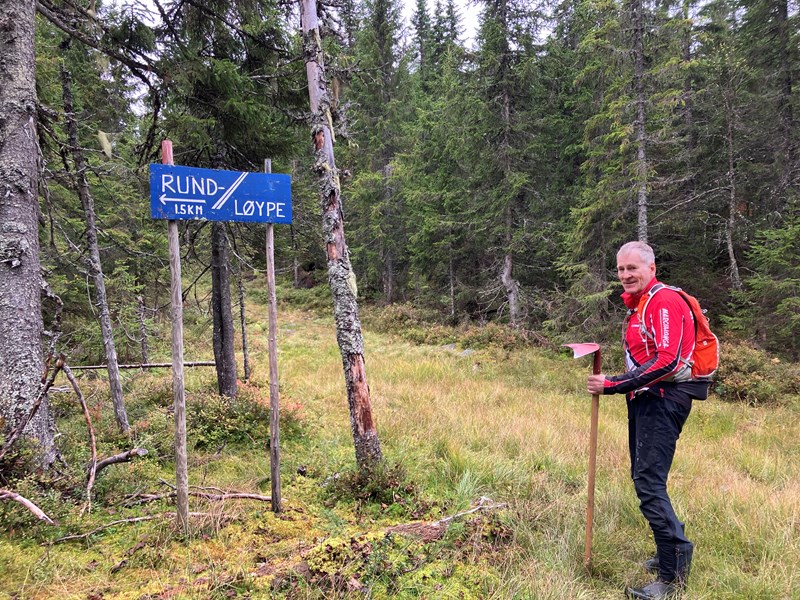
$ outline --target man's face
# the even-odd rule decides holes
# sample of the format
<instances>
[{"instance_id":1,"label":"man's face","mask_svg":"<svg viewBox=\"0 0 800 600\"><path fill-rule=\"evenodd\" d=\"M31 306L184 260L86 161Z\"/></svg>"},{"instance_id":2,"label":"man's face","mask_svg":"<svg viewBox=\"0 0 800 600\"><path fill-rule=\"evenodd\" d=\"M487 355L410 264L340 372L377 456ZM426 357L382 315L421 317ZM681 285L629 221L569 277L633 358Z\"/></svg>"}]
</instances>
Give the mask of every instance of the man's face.
<instances>
[{"instance_id":1,"label":"man's face","mask_svg":"<svg viewBox=\"0 0 800 600\"><path fill-rule=\"evenodd\" d=\"M655 277L656 269L655 263L649 264L642 259L638 252L634 250L618 255L617 266L618 277L623 286L624 291L634 295L642 293L650 281Z\"/></svg>"}]
</instances>

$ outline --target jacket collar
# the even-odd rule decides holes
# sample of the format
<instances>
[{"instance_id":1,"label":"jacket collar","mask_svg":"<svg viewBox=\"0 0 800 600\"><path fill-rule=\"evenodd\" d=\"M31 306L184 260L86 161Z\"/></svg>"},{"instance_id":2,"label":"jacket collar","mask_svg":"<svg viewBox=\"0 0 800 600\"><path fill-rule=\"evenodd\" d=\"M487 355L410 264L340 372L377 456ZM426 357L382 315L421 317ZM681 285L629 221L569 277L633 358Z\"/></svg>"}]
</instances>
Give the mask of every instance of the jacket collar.
<instances>
[{"instance_id":1,"label":"jacket collar","mask_svg":"<svg viewBox=\"0 0 800 600\"><path fill-rule=\"evenodd\" d=\"M644 295L655 285L660 282L654 277L648 284L642 292L638 294L630 294L626 292L620 295L623 301L628 309L632 310L636 309L643 295Z\"/></svg>"}]
</instances>

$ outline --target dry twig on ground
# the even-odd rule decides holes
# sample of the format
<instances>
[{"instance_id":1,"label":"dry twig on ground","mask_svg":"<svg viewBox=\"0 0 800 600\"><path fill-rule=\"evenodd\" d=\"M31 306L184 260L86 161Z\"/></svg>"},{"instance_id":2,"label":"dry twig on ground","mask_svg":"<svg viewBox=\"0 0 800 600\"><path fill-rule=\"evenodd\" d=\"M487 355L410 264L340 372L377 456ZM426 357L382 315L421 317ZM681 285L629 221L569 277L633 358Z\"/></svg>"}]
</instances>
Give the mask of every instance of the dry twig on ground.
<instances>
[{"instance_id":1,"label":"dry twig on ground","mask_svg":"<svg viewBox=\"0 0 800 600\"><path fill-rule=\"evenodd\" d=\"M91 512L91 493L94 483L96 475L97 456L95 432L93 428L90 414L83 395L68 365L64 363L62 368L78 398L87 427L89 437L91 453L91 457L87 482L86 497L86 502L80 513L82 515L86 512Z\"/></svg>"},{"instance_id":2,"label":"dry twig on ground","mask_svg":"<svg viewBox=\"0 0 800 600\"><path fill-rule=\"evenodd\" d=\"M68 541L85 539L104 530L117 525L135 523L167 518L174 519L176 512L165 512L154 515L150 515L121 519L105 524L85 533L65 536L48 543L53 544ZM212 513L196 512L190 512L189 517L215 517Z\"/></svg>"},{"instance_id":3,"label":"dry twig on ground","mask_svg":"<svg viewBox=\"0 0 800 600\"><path fill-rule=\"evenodd\" d=\"M31 501L17 493L7 489L0 489L0 500L12 500L18 502L24 506L39 519L51 525L55 525L55 522L35 504Z\"/></svg>"},{"instance_id":4,"label":"dry twig on ground","mask_svg":"<svg viewBox=\"0 0 800 600\"><path fill-rule=\"evenodd\" d=\"M97 461L95 469L95 476L102 470L111 465L124 462L128 462L134 458L146 456L149 452L143 448L134 448L124 452L105 458L99 461Z\"/></svg>"}]
</instances>

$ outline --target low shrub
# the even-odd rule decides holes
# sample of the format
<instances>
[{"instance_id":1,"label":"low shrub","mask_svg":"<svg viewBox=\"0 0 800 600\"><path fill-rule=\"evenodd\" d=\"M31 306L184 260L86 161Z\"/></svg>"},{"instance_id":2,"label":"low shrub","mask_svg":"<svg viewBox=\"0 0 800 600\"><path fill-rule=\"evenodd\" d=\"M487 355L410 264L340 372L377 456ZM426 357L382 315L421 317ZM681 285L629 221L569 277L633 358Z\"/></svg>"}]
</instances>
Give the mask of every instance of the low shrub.
<instances>
[{"instance_id":1,"label":"low shrub","mask_svg":"<svg viewBox=\"0 0 800 600\"><path fill-rule=\"evenodd\" d=\"M239 393L235 399L213 394L199 394L193 402L192 410L187 411L187 432L195 449L215 449L227 444L259 444L270 439L270 409L269 390L239 381L238 386ZM279 418L281 437L284 441L301 435L304 416L302 404L284 396L280 401Z\"/></svg>"},{"instance_id":2,"label":"low shrub","mask_svg":"<svg viewBox=\"0 0 800 600\"><path fill-rule=\"evenodd\" d=\"M480 325L466 325L456 328L442 323L442 316L434 310L421 309L408 304L394 304L367 313L365 320L371 328L377 331L394 334L411 343L436 345L457 344L464 348L478 349L489 348L516 349L530 344L529 334L524 330L518 329L503 324L491 323Z\"/></svg>"},{"instance_id":3,"label":"low shrub","mask_svg":"<svg viewBox=\"0 0 800 600\"><path fill-rule=\"evenodd\" d=\"M341 501L354 502L360 510L373 506L379 507L382 512L401 513L413 513L417 510L416 501L419 492L415 483L407 481L405 468L400 464L389 465L381 464L371 470L359 470L335 474L327 479L324 484L325 495L330 503L335 504Z\"/></svg>"},{"instance_id":4,"label":"low shrub","mask_svg":"<svg viewBox=\"0 0 800 600\"><path fill-rule=\"evenodd\" d=\"M281 283L276 290L276 296L279 302L284 303L292 307L319 313L330 313L332 310L332 297L330 288L327 283L314 286L310 288L296 288L290 283ZM254 299L266 305L268 299L266 293L266 288L264 288L263 293L253 294Z\"/></svg>"},{"instance_id":5,"label":"low shrub","mask_svg":"<svg viewBox=\"0 0 800 600\"><path fill-rule=\"evenodd\" d=\"M187 434L194 449L216 449L227 444L241 444L269 438L269 408L258 402L254 402L244 394L231 398L214 394L199 394L195 399L191 410L187 411Z\"/></svg>"},{"instance_id":6,"label":"low shrub","mask_svg":"<svg viewBox=\"0 0 800 600\"><path fill-rule=\"evenodd\" d=\"M789 402L800 394L800 364L786 363L744 341L726 341L721 344L720 355L720 365L713 388L722 400L744 402L752 405L767 404L783 404Z\"/></svg>"},{"instance_id":7,"label":"low shrub","mask_svg":"<svg viewBox=\"0 0 800 600\"><path fill-rule=\"evenodd\" d=\"M490 323L480 326L470 326L466 330L460 337L460 342L462 346L476 349L498 347L507 350L518 349L530 345L530 341L525 330L513 328L507 325L494 323Z\"/></svg>"}]
</instances>

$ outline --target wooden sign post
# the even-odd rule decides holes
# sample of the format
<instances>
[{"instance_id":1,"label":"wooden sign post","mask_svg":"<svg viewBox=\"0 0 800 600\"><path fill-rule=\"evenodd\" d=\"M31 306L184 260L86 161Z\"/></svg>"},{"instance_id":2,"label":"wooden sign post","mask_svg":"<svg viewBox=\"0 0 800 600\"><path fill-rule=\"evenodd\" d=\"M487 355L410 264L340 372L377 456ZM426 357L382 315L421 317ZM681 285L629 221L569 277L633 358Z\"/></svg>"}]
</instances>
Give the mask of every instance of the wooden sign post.
<instances>
[{"instance_id":1,"label":"wooden sign post","mask_svg":"<svg viewBox=\"0 0 800 600\"><path fill-rule=\"evenodd\" d=\"M174 402L176 485L177 508L176 521L178 527L187 536L189 532L188 503L188 473L186 427L185 394L183 364L183 321L182 288L178 225L176 220L170 219L168 223L168 236L170 260L171 286L172 354L173 394ZM170 140L162 140L162 164L174 165L172 144Z\"/></svg>"},{"instance_id":2,"label":"wooden sign post","mask_svg":"<svg viewBox=\"0 0 800 600\"><path fill-rule=\"evenodd\" d=\"M150 164L151 218L168 220L172 309L172 358L175 426L176 478L178 510L176 523L188 534L188 485L185 395L183 373L183 314L180 257L177 220L199 220L257 222L267 222L266 240L267 278L269 305L270 454L272 489L271 505L274 512L281 512L280 460L279 447L279 398L277 352L277 312L274 259L274 223L292 223L291 180L289 174L271 174L271 160L265 160L264 174L206 169L174 165L171 141L162 141L162 165Z\"/></svg>"},{"instance_id":3,"label":"wooden sign post","mask_svg":"<svg viewBox=\"0 0 800 600\"><path fill-rule=\"evenodd\" d=\"M271 478L271 507L274 513L281 512L280 452L279 447L279 396L277 350L277 310L274 259L274 226L270 221L267 225L266 234L266 254L268 301L268 319L269 329L268 342L270 397L270 456ZM264 172L271 173L271 159L265 159Z\"/></svg>"}]
</instances>

